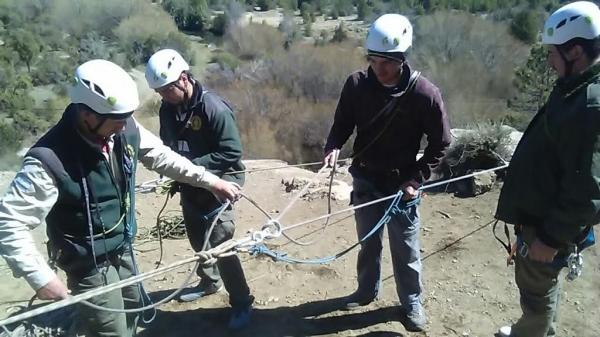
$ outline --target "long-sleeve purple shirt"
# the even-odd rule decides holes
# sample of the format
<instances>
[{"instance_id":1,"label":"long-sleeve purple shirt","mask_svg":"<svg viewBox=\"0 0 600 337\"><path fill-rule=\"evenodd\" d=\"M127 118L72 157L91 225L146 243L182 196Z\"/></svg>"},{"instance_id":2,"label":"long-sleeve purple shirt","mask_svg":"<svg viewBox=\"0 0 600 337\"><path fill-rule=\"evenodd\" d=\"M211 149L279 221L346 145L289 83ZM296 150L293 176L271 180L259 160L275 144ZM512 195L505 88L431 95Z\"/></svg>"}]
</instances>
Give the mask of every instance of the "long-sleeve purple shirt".
<instances>
[{"instance_id":1,"label":"long-sleeve purple shirt","mask_svg":"<svg viewBox=\"0 0 600 337\"><path fill-rule=\"evenodd\" d=\"M448 118L439 89L423 76L419 77L413 89L399 98L397 108L390 114L373 122L372 120L393 97L390 90L379 83L370 67L367 71L357 71L349 76L343 88L335 114L334 121L325 146L325 152L342 147L356 128L357 132L352 152L359 155L354 158L353 165L369 168L372 172L398 170L402 182L418 187L430 177L432 169L438 165L450 143L451 137ZM412 70L405 64L399 87L407 84ZM427 146L422 157L418 160L416 159L423 135L427 136Z\"/></svg>"}]
</instances>

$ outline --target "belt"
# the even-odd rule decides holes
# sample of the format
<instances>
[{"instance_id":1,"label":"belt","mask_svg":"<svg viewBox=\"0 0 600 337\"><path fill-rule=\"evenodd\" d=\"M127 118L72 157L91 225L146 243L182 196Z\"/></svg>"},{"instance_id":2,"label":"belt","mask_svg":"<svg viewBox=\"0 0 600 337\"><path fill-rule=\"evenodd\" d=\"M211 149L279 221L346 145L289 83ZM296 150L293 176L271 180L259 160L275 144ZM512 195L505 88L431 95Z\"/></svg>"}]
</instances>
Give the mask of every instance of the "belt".
<instances>
[{"instance_id":1,"label":"belt","mask_svg":"<svg viewBox=\"0 0 600 337\"><path fill-rule=\"evenodd\" d=\"M369 173L371 173L379 175L384 175L388 177L398 177L402 176L403 173L406 173L402 170L398 168L384 168L380 167L372 166L367 163L363 162L358 162L357 167L364 172Z\"/></svg>"}]
</instances>

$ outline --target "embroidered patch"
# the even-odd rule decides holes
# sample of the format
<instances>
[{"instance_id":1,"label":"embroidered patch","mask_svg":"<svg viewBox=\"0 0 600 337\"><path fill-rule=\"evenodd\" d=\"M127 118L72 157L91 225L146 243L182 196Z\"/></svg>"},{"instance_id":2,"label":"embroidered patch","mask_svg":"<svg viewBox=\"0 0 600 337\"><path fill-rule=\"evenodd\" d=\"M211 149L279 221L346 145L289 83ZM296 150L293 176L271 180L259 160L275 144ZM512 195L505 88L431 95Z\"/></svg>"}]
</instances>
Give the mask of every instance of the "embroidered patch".
<instances>
[{"instance_id":1,"label":"embroidered patch","mask_svg":"<svg viewBox=\"0 0 600 337\"><path fill-rule=\"evenodd\" d=\"M198 116L193 116L190 121L190 125L192 130L197 131L201 129L202 123L201 118Z\"/></svg>"},{"instance_id":2,"label":"embroidered patch","mask_svg":"<svg viewBox=\"0 0 600 337\"><path fill-rule=\"evenodd\" d=\"M133 157L135 152L135 151L134 147L130 144L127 144L127 151L130 157Z\"/></svg>"}]
</instances>

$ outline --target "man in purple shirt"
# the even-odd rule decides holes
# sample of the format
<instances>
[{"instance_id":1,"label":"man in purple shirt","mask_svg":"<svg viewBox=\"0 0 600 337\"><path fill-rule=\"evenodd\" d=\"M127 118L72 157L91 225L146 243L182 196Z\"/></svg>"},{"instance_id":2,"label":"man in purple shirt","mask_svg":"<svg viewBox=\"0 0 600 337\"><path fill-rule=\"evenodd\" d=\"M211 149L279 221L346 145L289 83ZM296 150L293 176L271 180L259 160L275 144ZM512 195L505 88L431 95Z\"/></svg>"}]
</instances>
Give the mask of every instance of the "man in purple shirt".
<instances>
[{"instance_id":1,"label":"man in purple shirt","mask_svg":"<svg viewBox=\"0 0 600 337\"><path fill-rule=\"evenodd\" d=\"M369 29L366 42L368 69L355 72L349 76L343 88L325 148L325 163L332 165L340 149L356 129L356 136L353 148L353 161L350 170L353 177L352 203L358 205L403 191L403 201L413 201L404 206L402 214L393 216L388 225L389 239L397 291L403 310L402 324L410 331L423 331L427 320L422 304L421 262L420 258L418 201L420 185L430 177L432 168L438 165L451 139L448 119L439 89L417 71L412 70L405 59L405 53L412 44L412 26L407 18L398 14L385 14L377 19ZM361 244L357 262L358 280L358 289L348 297L345 306L350 309L368 304L377 298L380 284L383 227ZM382 217L391 201L376 204L356 210L355 217L359 240L366 236ZM421 159L416 159L423 136L427 136L427 146Z\"/></svg>"}]
</instances>

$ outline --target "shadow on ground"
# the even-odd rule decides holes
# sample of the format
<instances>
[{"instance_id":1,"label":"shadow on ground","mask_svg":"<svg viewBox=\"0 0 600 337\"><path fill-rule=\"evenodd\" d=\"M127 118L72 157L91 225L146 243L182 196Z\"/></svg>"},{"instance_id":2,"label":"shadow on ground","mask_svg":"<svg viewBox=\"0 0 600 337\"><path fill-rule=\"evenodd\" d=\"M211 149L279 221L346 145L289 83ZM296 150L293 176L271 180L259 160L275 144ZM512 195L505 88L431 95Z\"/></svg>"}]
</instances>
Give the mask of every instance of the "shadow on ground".
<instances>
[{"instance_id":1,"label":"shadow on ground","mask_svg":"<svg viewBox=\"0 0 600 337\"><path fill-rule=\"evenodd\" d=\"M399 307L380 308L365 312L340 311L334 315L319 317L339 310L344 305L343 297L326 300L310 302L296 306L269 308L254 308L251 325L241 331L233 332L226 329L228 319L230 312L230 308L200 308L183 312L163 311L159 310L155 320L141 332L137 333L139 337L174 337L201 336L205 337L238 336L266 337L293 336L316 336L334 334L345 331L363 329L381 323L392 321L399 321ZM403 337L401 333L389 331L372 331L359 336L368 337ZM167 293L156 292L150 297L161 298Z\"/></svg>"}]
</instances>

